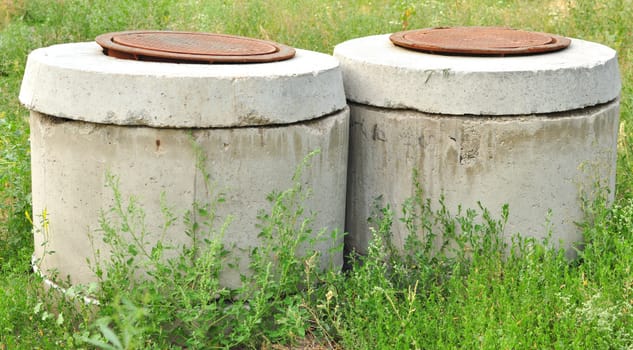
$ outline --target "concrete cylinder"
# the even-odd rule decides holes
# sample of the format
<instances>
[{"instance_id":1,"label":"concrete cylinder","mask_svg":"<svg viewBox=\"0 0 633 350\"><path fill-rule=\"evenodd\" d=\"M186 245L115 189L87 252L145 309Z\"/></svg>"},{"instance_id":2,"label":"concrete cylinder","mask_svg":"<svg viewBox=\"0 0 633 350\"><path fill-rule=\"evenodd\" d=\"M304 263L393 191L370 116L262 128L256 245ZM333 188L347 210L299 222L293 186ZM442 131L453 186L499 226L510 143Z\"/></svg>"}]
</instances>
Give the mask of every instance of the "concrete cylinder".
<instances>
[{"instance_id":1,"label":"concrete cylinder","mask_svg":"<svg viewBox=\"0 0 633 350\"><path fill-rule=\"evenodd\" d=\"M303 182L314 191L304 204L307 211L315 213L314 229L343 230L344 222L349 110L346 105L338 62L331 56L298 49L294 58L280 62L245 64L184 64L134 61L107 57L96 43L73 43L53 46L36 50L29 55L19 100L30 109L33 192L33 212L36 217L46 209L48 220L48 237L43 236L39 220L35 219L35 257L43 257L44 249L56 252L43 260L42 272L56 269L61 277L69 276L72 283L86 283L96 280L85 259L93 259L93 249L108 252L99 235L99 213L113 204L112 189L106 186L106 172L119 177L119 189L124 196L133 195L144 209L149 242L164 239L173 245L191 244L180 218L163 234L160 228L165 219L161 210L160 195L164 193L166 203L176 217L181 218L194 202L207 203L213 193L224 192L226 201L217 206L218 228L230 214L234 218L224 235L224 244L239 260L239 269L227 269L222 277L222 284L234 288L240 284L240 274L248 274L248 252L258 245L257 213L270 207L266 197L271 191L290 189L292 174L309 152L321 149L304 173ZM322 253L322 266L341 266L343 253L333 251L343 243L326 239L314 247ZM204 172L209 173L212 190L205 185ZM92 247L88 233L96 236Z\"/></svg>"},{"instance_id":2,"label":"concrete cylinder","mask_svg":"<svg viewBox=\"0 0 633 350\"><path fill-rule=\"evenodd\" d=\"M504 233L508 240L514 233L543 239L551 229L554 243L561 241L569 254L573 255L572 245L582 241L582 233L576 224L584 219L581 195L595 196L598 185L614 194L620 82L616 52L609 47L573 38L569 47L560 51L527 56L487 57L452 56L424 53L395 46L386 34L347 41L335 47L334 56L340 60L345 88L351 111L347 209L348 246L364 254L371 237L367 221L376 198L382 196L382 204L390 204L399 214L402 203L414 194L412 171L417 170L424 195L436 205L443 195L448 209L455 213L458 207L478 209L477 201L499 218L503 204L509 204L509 217ZM403 224L394 220L393 239L396 246L402 247L407 233Z\"/></svg>"}]
</instances>

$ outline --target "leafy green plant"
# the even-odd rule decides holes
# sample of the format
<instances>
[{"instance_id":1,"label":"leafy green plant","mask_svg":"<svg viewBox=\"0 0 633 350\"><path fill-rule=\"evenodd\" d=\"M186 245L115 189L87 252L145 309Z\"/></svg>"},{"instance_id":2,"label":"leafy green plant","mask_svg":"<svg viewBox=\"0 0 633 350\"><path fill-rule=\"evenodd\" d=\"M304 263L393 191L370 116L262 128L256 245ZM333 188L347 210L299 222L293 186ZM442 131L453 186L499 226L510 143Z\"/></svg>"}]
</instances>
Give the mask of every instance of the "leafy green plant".
<instances>
[{"instance_id":1,"label":"leafy green plant","mask_svg":"<svg viewBox=\"0 0 633 350\"><path fill-rule=\"evenodd\" d=\"M192 244L176 247L163 244L164 238L149 242L142 209L133 197L125 203L115 177L107 177L114 194L114 203L108 215L103 215L99 235L108 246L107 259L101 259L99 251L93 265L99 280L100 290L96 295L101 303L91 336L83 338L87 343L106 349L126 349L142 347L171 347L204 348L246 346L255 347L262 343L286 343L301 339L310 331L310 316L304 295L314 293L321 275L325 273L318 265L319 253L311 248L320 238L311 228L312 216L304 211L303 204L311 192L303 186L303 171L317 152L312 152L293 175L293 187L287 190L270 194L271 210L260 213L260 242L250 255L250 267L252 275L242 276L243 286L235 290L228 289L221 284L221 274L231 266L231 251L223 246L222 238L228 223L215 227L215 205L221 205L222 196L213 204L194 204L195 221L191 211L185 219L189 228L186 233ZM168 210L164 209L164 232L174 221ZM175 257L166 253L174 250L178 253Z\"/></svg>"},{"instance_id":2,"label":"leafy green plant","mask_svg":"<svg viewBox=\"0 0 633 350\"><path fill-rule=\"evenodd\" d=\"M327 292L315 308L326 323L325 329L346 348L393 348L412 349L465 347L470 348L586 348L625 348L633 344L629 330L631 326L630 303L620 297L624 294L629 295L631 286L614 285L611 281L631 281L630 262L624 256L631 245L623 243L633 231L630 226L632 205L607 207L605 202L594 203L594 222L585 226L587 244L580 260L569 260L551 239L552 233L543 240L515 235L508 244L502 230L510 209L503 207L501 219L493 219L486 208L470 209L451 214L440 200L438 209L432 211L430 202L420 191L403 206L402 219L410 230L404 250L398 250L389 242L395 215L389 207L378 209L374 218L373 238L367 256L355 257L346 276L328 279ZM627 232L624 236L613 235L614 227L621 227L615 232ZM611 260L610 267L601 264Z\"/></svg>"},{"instance_id":3,"label":"leafy green plant","mask_svg":"<svg viewBox=\"0 0 633 350\"><path fill-rule=\"evenodd\" d=\"M89 338L84 336L83 341L102 349L111 350L137 349L144 348L143 337L145 329L141 326L143 318L147 317L147 310L141 307L139 307L124 299L122 301L114 300L112 304L115 311L114 315L99 318L95 323L99 331L99 334L94 334ZM109 326L114 323L116 329L120 329L120 335L117 335L114 330Z\"/></svg>"}]
</instances>

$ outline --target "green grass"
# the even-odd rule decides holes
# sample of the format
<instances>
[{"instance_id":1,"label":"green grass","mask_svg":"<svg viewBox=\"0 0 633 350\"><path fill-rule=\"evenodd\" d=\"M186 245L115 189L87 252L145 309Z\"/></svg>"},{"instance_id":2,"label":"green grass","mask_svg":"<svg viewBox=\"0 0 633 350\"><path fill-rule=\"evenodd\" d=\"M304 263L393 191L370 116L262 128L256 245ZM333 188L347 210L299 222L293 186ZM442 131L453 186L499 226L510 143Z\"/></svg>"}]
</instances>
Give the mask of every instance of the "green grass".
<instances>
[{"instance_id":1,"label":"green grass","mask_svg":"<svg viewBox=\"0 0 633 350\"><path fill-rule=\"evenodd\" d=\"M578 0L525 1L483 0L376 1L150 0L0 0L0 267L0 349L65 348L207 348L231 346L253 348L315 343L324 348L482 348L486 349L595 348L629 348L633 346L633 120L633 0L582 1ZM374 218L375 238L368 257L356 259L347 275L314 269L312 255L296 256L292 240L278 240L278 234L305 237L311 219L300 214L302 191L298 186L270 196L271 203L261 218L263 233L272 242L254 258L255 283L237 292L222 289L216 280L223 263L230 260L221 246L185 247L182 254L172 261L131 259L135 264L113 263L98 295L104 304L99 308L85 306L41 288L40 278L28 272L33 243L30 223L26 214L30 212L30 166L27 111L16 101L28 51L61 42L87 41L104 32L137 29L165 29L221 32L270 39L301 48L330 53L336 44L355 37L439 25L502 25L554 33L600 42L618 50L623 86L621 98L621 124L615 206L608 208L601 202L590 204L585 231L586 246L575 261L569 261L547 242L516 238L509 248L498 241L504 218L490 218L485 210L456 213L431 212L423 200L412 201L405 212L400 208L380 208ZM428 241L408 240L409 254L402 256L389 245L389 228L394 220L407 220L423 229L431 222L437 230L429 233L451 240L444 255L428 249ZM151 269L155 276L152 282L123 283L135 268ZM216 234L221 227L191 225L191 233ZM118 238L122 231L104 221L103 230ZM286 257L273 264L268 259L272 250ZM123 249L117 262L127 262L131 257ZM154 247L158 258L167 247ZM128 208L124 193L119 208ZM196 209L209 214L202 202ZM138 215L124 210L117 215ZM236 299L236 292L249 297Z\"/></svg>"}]
</instances>

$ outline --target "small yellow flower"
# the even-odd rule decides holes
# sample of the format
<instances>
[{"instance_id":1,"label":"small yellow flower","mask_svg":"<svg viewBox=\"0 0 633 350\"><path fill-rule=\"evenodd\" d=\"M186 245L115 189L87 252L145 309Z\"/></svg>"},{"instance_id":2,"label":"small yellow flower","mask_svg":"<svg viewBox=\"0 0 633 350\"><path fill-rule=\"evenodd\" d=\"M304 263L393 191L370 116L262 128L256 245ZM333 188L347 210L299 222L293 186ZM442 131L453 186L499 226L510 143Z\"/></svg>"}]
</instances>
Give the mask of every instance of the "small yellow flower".
<instances>
[{"instance_id":1,"label":"small yellow flower","mask_svg":"<svg viewBox=\"0 0 633 350\"><path fill-rule=\"evenodd\" d=\"M326 299L328 302L333 298L334 294L335 293L331 290L328 290L327 294L326 292Z\"/></svg>"}]
</instances>

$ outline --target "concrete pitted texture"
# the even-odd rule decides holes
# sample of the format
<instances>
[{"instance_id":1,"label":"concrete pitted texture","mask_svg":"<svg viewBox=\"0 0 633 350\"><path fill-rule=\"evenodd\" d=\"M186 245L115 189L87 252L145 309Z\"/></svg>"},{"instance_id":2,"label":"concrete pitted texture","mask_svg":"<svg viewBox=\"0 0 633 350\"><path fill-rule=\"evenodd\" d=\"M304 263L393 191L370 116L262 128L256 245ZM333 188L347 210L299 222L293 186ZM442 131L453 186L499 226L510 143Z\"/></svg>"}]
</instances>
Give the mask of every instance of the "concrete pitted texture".
<instances>
[{"instance_id":1,"label":"concrete pitted texture","mask_svg":"<svg viewBox=\"0 0 633 350\"><path fill-rule=\"evenodd\" d=\"M95 43L70 43L35 50L29 56L19 97L21 102L30 109L46 114L70 119L121 125L142 125L160 127L224 127L281 124L316 118L345 108L345 98L338 87L341 81L341 74L337 60L328 55L297 49L295 57L289 60L262 64L170 64L117 59L103 54L100 46Z\"/></svg>"},{"instance_id":2,"label":"concrete pitted texture","mask_svg":"<svg viewBox=\"0 0 633 350\"><path fill-rule=\"evenodd\" d=\"M362 104L393 109L411 109L430 113L464 115L519 115L537 113L549 113L581 108L611 101L619 96L620 82L616 51L600 44L574 39L568 48L557 52L537 55L498 57L470 57L427 54L395 46L390 42L388 34L354 39L336 46L334 56L339 59L344 76L345 91L348 100Z\"/></svg>"},{"instance_id":3,"label":"concrete pitted texture","mask_svg":"<svg viewBox=\"0 0 633 350\"><path fill-rule=\"evenodd\" d=\"M311 161L302 178L303 185L314 192L305 202L306 213L314 213L315 236L320 229L343 231L344 224L347 156L349 128L349 110L345 103L341 78L334 59L321 54L299 51L297 62L238 65L199 65L126 61L103 57L93 44L65 45L69 51L75 50L80 64L73 61L68 52L62 61L55 55L62 55L61 45L34 52L35 64L30 61L21 95L22 101L31 107L31 145L34 217L47 212L49 232L46 238L37 219L35 231L35 258L41 258L47 250L56 252L44 258L41 268L44 273L56 268L60 277L69 276L72 283L86 283L96 280L86 261L98 249L106 260L109 253L99 230L99 215L113 206L113 190L107 186L107 173L117 177L124 200L133 195L144 209L149 245L160 239L166 244L179 245L191 243L182 218L195 202L204 204L214 200L213 194L224 193L225 202L217 205L216 228L220 228L227 217L233 217L222 238L225 245L239 260L239 269L227 269L222 276L222 283L230 288L240 286L240 274L248 275L249 251L259 244L258 213L271 207L266 194L292 187L292 174L308 154L316 149L321 151ZM342 265L341 241L334 241L327 235L314 248L322 253L321 267ZM161 205L161 193L176 219L164 233L161 227L165 221ZM120 125L140 108L144 113L128 122L147 125ZM69 81L56 83L51 79L64 71ZM87 63L86 51L102 66L96 67ZM127 74L133 83L117 87ZM75 77L79 85L70 92L60 90L70 88ZM210 189L204 181L204 172L210 175ZM227 109L231 105L224 97L235 103L232 115ZM134 92L130 87L142 85L147 88ZM244 124L252 125L237 127L208 127ZM259 126L265 118L271 125ZM241 115L238 109L253 112ZM39 110L57 113L50 116ZM108 215L115 224L118 218ZM178 105L187 112L178 112ZM202 109L196 112L192 104ZM287 72L279 64L287 65Z\"/></svg>"},{"instance_id":4,"label":"concrete pitted texture","mask_svg":"<svg viewBox=\"0 0 633 350\"><path fill-rule=\"evenodd\" d=\"M346 231L348 248L365 253L371 236L367 220L380 196L379 205L389 204L401 217L401 205L415 194L412 176L417 171L424 196L430 199L436 209L442 195L448 209L455 214L457 207L478 209L478 201L499 219L503 204L509 204L509 218L504 232L508 240L513 234L542 238L551 230L554 243L561 241L571 257L573 253L572 245L581 242L582 235L575 223L584 220L580 197L596 195L596 183L613 193L615 184L615 170L619 109L620 82L615 51L601 45L574 39L568 49L553 53L518 57L468 57L432 55L395 47L385 35L352 40L336 46L334 54L341 62L345 86L351 110ZM394 220L393 241L401 248L408 233L403 223Z\"/></svg>"}]
</instances>

